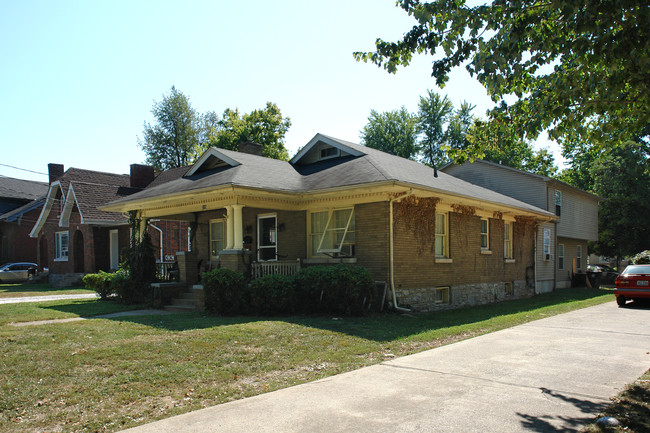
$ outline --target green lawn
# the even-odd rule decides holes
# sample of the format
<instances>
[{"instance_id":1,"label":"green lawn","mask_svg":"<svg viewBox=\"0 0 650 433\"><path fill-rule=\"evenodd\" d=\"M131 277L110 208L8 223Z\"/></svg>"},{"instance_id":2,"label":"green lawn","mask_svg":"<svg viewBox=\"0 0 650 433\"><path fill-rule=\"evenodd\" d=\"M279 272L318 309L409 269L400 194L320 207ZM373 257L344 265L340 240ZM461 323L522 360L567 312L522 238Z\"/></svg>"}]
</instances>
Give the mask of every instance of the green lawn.
<instances>
[{"instance_id":1,"label":"green lawn","mask_svg":"<svg viewBox=\"0 0 650 433\"><path fill-rule=\"evenodd\" d=\"M94 293L94 291L86 289L82 287L70 287L58 288L54 287L49 284L37 283L2 283L0 286L0 298L24 297L33 296L61 295L66 294L79 294Z\"/></svg>"},{"instance_id":2,"label":"green lawn","mask_svg":"<svg viewBox=\"0 0 650 433\"><path fill-rule=\"evenodd\" d=\"M405 355L548 316L613 300L613 296L597 290L571 289L526 299L479 307L427 314L384 314L358 318L307 317L263 318L224 318L193 314L180 314L102 319L24 327L0 325L0 368L4 378L0 383L0 432L71 432L114 431L197 409L313 380L380 362L390 357ZM89 316L104 302L92 300L43 305L37 308L68 315ZM1 310L0 316L11 310Z\"/></svg>"}]
</instances>

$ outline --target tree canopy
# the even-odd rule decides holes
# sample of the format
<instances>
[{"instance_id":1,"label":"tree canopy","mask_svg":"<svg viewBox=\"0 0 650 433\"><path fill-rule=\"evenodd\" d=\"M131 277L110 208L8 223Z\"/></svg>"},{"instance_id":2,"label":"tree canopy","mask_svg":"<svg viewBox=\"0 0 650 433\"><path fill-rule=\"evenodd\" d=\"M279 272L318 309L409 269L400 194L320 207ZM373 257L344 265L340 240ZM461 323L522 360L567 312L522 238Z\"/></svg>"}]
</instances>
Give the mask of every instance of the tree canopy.
<instances>
[{"instance_id":1,"label":"tree canopy","mask_svg":"<svg viewBox=\"0 0 650 433\"><path fill-rule=\"evenodd\" d=\"M418 156L417 135L417 115L408 112L405 107L401 107L401 109L382 113L372 110L367 123L361 132L361 138L364 145L376 149L405 158L414 159Z\"/></svg>"},{"instance_id":2,"label":"tree canopy","mask_svg":"<svg viewBox=\"0 0 650 433\"><path fill-rule=\"evenodd\" d=\"M431 166L440 166L452 160L462 160L460 153L471 154L473 158L480 158L524 170L552 177L557 171L553 157L547 149L534 150L531 144L520 138L507 126L496 128L482 127L480 121L476 120L472 114L474 106L466 102L461 103L460 109L456 109L448 98L429 90L426 95L420 97L418 113L409 113L406 108L382 113L372 110L367 123L361 132L361 138L364 145L406 158L417 160Z\"/></svg>"},{"instance_id":3,"label":"tree canopy","mask_svg":"<svg viewBox=\"0 0 650 433\"><path fill-rule=\"evenodd\" d=\"M262 155L271 158L288 160L288 153L284 145L284 137L291 124L290 119L283 117L279 108L273 102L267 102L266 108L254 110L248 114L241 115L238 109L226 109L221 119L213 110L202 115L193 109L187 96L172 86L169 95L163 95L161 102L155 102L151 111L157 121L153 124L144 122L143 139L138 138L139 146L146 152L146 163L160 171L192 164L210 145L237 151L240 142L252 141L262 145Z\"/></svg>"},{"instance_id":4,"label":"tree canopy","mask_svg":"<svg viewBox=\"0 0 650 433\"><path fill-rule=\"evenodd\" d=\"M239 143L247 141L252 141L262 145L262 155L266 157L284 160L288 160L288 152L284 144L284 137L291 124L290 119L283 117L277 105L268 101L265 108L254 110L250 113L241 115L238 109L226 109L221 119L216 122L216 127L208 139L208 145L237 151Z\"/></svg>"},{"instance_id":5,"label":"tree canopy","mask_svg":"<svg viewBox=\"0 0 650 433\"><path fill-rule=\"evenodd\" d=\"M191 106L189 98L172 86L169 95L163 95L161 102L155 102L151 111L156 120L155 124L144 123L143 139L138 138L139 145L146 153L146 163L152 165L155 169L162 170L188 165L195 160L199 153L201 140L205 140L204 125L201 117Z\"/></svg>"},{"instance_id":6,"label":"tree canopy","mask_svg":"<svg viewBox=\"0 0 650 433\"><path fill-rule=\"evenodd\" d=\"M590 139L604 142L603 135L620 140L635 135L650 122L650 9L645 3L634 0L607 2L596 0L497 0L476 6L468 6L466 1L435 0L427 3L416 0L398 0L397 4L416 20L414 26L397 42L376 41L376 52L354 52L355 59L375 63L393 74L399 66L408 66L415 54L429 54L434 56L432 75L440 87L447 82L452 68L464 65L469 72L481 82L497 105L490 113L491 120L515 125L522 136L533 139L546 128L553 138L570 133L590 134Z\"/></svg>"}]
</instances>

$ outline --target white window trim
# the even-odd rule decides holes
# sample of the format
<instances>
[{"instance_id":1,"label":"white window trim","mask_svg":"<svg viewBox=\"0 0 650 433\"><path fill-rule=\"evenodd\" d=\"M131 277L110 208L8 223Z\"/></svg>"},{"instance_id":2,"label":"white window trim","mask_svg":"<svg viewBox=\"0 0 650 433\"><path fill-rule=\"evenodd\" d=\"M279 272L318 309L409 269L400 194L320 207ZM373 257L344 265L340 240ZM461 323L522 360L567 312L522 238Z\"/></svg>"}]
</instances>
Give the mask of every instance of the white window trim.
<instances>
[{"instance_id":1,"label":"white window trim","mask_svg":"<svg viewBox=\"0 0 650 433\"><path fill-rule=\"evenodd\" d=\"M276 213L272 213L268 214L258 214L256 223L257 225L257 261L272 262L278 260L277 254L278 244L278 219ZM273 247L275 251L275 258L266 260L261 260L260 256L261 248L268 249L272 248L269 246L261 247L260 224L261 219L269 219L274 217L275 223L275 241Z\"/></svg>"},{"instance_id":2,"label":"white window trim","mask_svg":"<svg viewBox=\"0 0 650 433\"><path fill-rule=\"evenodd\" d=\"M452 263L450 255L449 240L450 236L449 231L449 212L443 213L436 213L435 219L438 215L442 215L444 218L444 233L442 234L434 233L435 238L434 241L434 254L436 254L435 263ZM435 250L435 242L440 235L443 239L443 255L439 256ZM435 222L434 224L434 232L435 230Z\"/></svg>"},{"instance_id":3,"label":"white window trim","mask_svg":"<svg viewBox=\"0 0 650 433\"><path fill-rule=\"evenodd\" d=\"M224 250L226 247L226 218L218 218L216 219L209 219L209 232L208 234L209 244L210 260L217 260L220 255L212 255L212 244L213 240L212 233L212 223L222 223L223 232L223 236L222 240L224 245ZM190 245L190 229L188 226L188 252Z\"/></svg>"},{"instance_id":4,"label":"white window trim","mask_svg":"<svg viewBox=\"0 0 650 433\"><path fill-rule=\"evenodd\" d=\"M308 257L325 257L329 254L340 254L349 232L353 232L350 229L351 223L355 217L354 207L352 205L351 207L333 208L308 210L307 232L308 252ZM330 227L334 213L338 211L345 211L346 210L351 210L341 241L338 245L338 248L328 249L321 249L322 245L328 230L333 230ZM318 213L321 212L328 212L327 221L318 241L318 245L316 249L316 253L313 252L314 248L315 235L312 231L312 224L311 219L313 213Z\"/></svg>"},{"instance_id":5,"label":"white window trim","mask_svg":"<svg viewBox=\"0 0 650 433\"><path fill-rule=\"evenodd\" d=\"M562 191L558 190L555 190L554 197L555 208L553 210L556 215L557 216L561 216L562 200ZM560 215L558 215L557 209L558 205L560 209Z\"/></svg>"},{"instance_id":6,"label":"white window trim","mask_svg":"<svg viewBox=\"0 0 650 433\"><path fill-rule=\"evenodd\" d=\"M564 244L558 244L557 248L558 264L558 270L564 270L565 266L564 265L565 252L564 248ZM562 259L562 266L560 266L560 259Z\"/></svg>"},{"instance_id":7,"label":"white window trim","mask_svg":"<svg viewBox=\"0 0 650 433\"><path fill-rule=\"evenodd\" d=\"M55 232L55 257L54 261L61 262L68 261L69 253L69 232L67 231ZM61 249L61 239L64 234L67 238L67 248L65 251L65 256L62 255L63 251Z\"/></svg>"},{"instance_id":8,"label":"white window trim","mask_svg":"<svg viewBox=\"0 0 650 433\"><path fill-rule=\"evenodd\" d=\"M514 256L514 222L506 221L504 223L504 257L505 263L515 263ZM509 231L509 239L506 239L506 235Z\"/></svg>"},{"instance_id":9,"label":"white window trim","mask_svg":"<svg viewBox=\"0 0 650 433\"><path fill-rule=\"evenodd\" d=\"M491 254L490 247L490 222L488 218L480 218L480 222L479 226L480 232L480 238L482 242L483 236L487 237L486 238L486 245L485 247L481 245L480 244L481 253L484 254ZM486 223L486 232L482 232L482 222L485 221Z\"/></svg>"},{"instance_id":10,"label":"white window trim","mask_svg":"<svg viewBox=\"0 0 650 433\"><path fill-rule=\"evenodd\" d=\"M551 252L550 254L551 248L551 233L550 229L544 228L543 231L543 257L544 261L548 261L550 260ZM546 243L547 238L548 239L548 243Z\"/></svg>"},{"instance_id":11,"label":"white window trim","mask_svg":"<svg viewBox=\"0 0 650 433\"><path fill-rule=\"evenodd\" d=\"M581 270L582 268L582 245L577 245L576 248L576 268L577 270Z\"/></svg>"}]
</instances>

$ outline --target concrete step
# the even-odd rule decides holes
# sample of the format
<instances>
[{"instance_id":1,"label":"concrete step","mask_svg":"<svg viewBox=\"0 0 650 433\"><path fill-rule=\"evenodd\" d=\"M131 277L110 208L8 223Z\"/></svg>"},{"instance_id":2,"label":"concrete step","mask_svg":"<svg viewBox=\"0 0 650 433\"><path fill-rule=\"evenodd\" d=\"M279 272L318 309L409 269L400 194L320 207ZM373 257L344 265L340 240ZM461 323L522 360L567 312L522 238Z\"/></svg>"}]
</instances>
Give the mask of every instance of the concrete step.
<instances>
[{"instance_id":1,"label":"concrete step","mask_svg":"<svg viewBox=\"0 0 650 433\"><path fill-rule=\"evenodd\" d=\"M165 311L174 312L194 312L195 310L194 306L189 307L185 306L168 305L168 306L163 307Z\"/></svg>"},{"instance_id":2,"label":"concrete step","mask_svg":"<svg viewBox=\"0 0 650 433\"><path fill-rule=\"evenodd\" d=\"M181 306L194 307L194 300L192 299L181 299L177 298L177 299L172 300L171 305L174 306Z\"/></svg>"}]
</instances>

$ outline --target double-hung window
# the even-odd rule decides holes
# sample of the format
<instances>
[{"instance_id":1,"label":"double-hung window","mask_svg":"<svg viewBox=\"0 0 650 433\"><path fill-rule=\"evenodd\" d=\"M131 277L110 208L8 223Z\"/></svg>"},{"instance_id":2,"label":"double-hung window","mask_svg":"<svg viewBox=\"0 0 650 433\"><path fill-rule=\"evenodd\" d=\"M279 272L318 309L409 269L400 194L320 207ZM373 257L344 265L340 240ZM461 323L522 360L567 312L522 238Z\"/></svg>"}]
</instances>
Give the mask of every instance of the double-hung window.
<instances>
[{"instance_id":1,"label":"double-hung window","mask_svg":"<svg viewBox=\"0 0 650 433\"><path fill-rule=\"evenodd\" d=\"M219 256L219 252L225 248L225 229L224 231L225 222L222 218L217 220L210 220L210 255L212 260L214 260Z\"/></svg>"},{"instance_id":2,"label":"double-hung window","mask_svg":"<svg viewBox=\"0 0 650 433\"><path fill-rule=\"evenodd\" d=\"M448 214L443 214L435 213L435 254L436 258L449 258L449 237Z\"/></svg>"},{"instance_id":3,"label":"double-hung window","mask_svg":"<svg viewBox=\"0 0 650 433\"><path fill-rule=\"evenodd\" d=\"M556 189L554 194L555 202L555 212L556 216L561 216L561 212L562 196L561 191L557 190Z\"/></svg>"},{"instance_id":4,"label":"double-hung window","mask_svg":"<svg viewBox=\"0 0 650 433\"><path fill-rule=\"evenodd\" d=\"M514 257L513 252L513 222L504 222L504 259L511 259Z\"/></svg>"},{"instance_id":5,"label":"double-hung window","mask_svg":"<svg viewBox=\"0 0 650 433\"><path fill-rule=\"evenodd\" d=\"M551 236L550 229L544 229L543 232L543 250L544 260L550 260Z\"/></svg>"},{"instance_id":6,"label":"double-hung window","mask_svg":"<svg viewBox=\"0 0 650 433\"><path fill-rule=\"evenodd\" d=\"M68 260L68 255L69 235L67 231L62 232L55 232L55 242L56 254L55 259L60 260Z\"/></svg>"},{"instance_id":7,"label":"double-hung window","mask_svg":"<svg viewBox=\"0 0 650 433\"><path fill-rule=\"evenodd\" d=\"M583 246L579 245L576 248L576 268L577 270L581 269L582 248L582 247Z\"/></svg>"},{"instance_id":8,"label":"double-hung window","mask_svg":"<svg viewBox=\"0 0 650 433\"><path fill-rule=\"evenodd\" d=\"M558 244L557 248L558 262L558 269L563 271L564 267L564 244Z\"/></svg>"},{"instance_id":9,"label":"double-hung window","mask_svg":"<svg viewBox=\"0 0 650 433\"><path fill-rule=\"evenodd\" d=\"M311 252L312 256L321 255L344 257L355 257L355 221L353 208L346 208L344 209L336 209L314 212L310 213L310 234Z\"/></svg>"},{"instance_id":10,"label":"double-hung window","mask_svg":"<svg viewBox=\"0 0 650 433\"><path fill-rule=\"evenodd\" d=\"M489 244L489 220L487 219L481 219L480 222L480 248L485 251L489 250L490 245Z\"/></svg>"}]
</instances>

